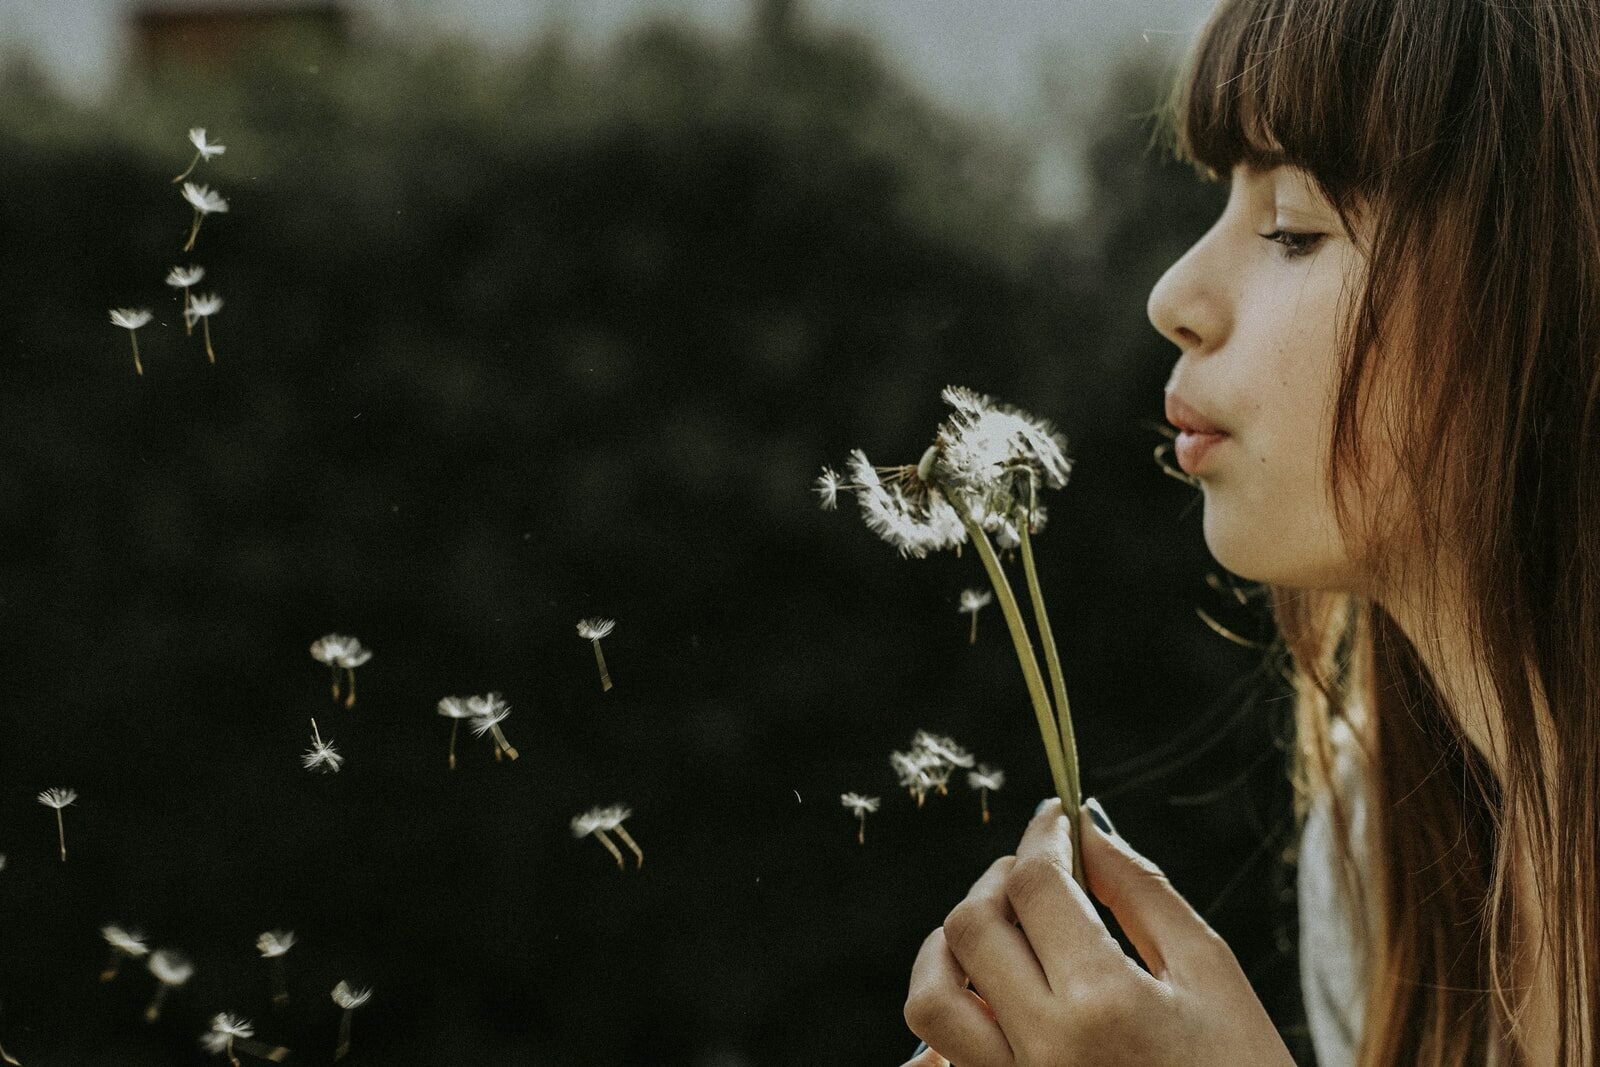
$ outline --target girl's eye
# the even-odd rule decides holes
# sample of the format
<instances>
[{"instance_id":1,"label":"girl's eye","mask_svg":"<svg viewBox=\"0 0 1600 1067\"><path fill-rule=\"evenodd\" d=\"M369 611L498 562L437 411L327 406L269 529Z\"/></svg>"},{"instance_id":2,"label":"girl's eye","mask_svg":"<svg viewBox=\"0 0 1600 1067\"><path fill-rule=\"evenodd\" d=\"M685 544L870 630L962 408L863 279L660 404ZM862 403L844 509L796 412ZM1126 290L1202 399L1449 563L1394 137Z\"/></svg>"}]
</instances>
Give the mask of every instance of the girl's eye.
<instances>
[{"instance_id":1,"label":"girl's eye","mask_svg":"<svg viewBox=\"0 0 1600 1067\"><path fill-rule=\"evenodd\" d=\"M1310 254L1325 235L1318 233L1306 233L1280 230L1267 234L1261 235L1263 238L1284 245L1283 258L1289 259L1302 257Z\"/></svg>"}]
</instances>

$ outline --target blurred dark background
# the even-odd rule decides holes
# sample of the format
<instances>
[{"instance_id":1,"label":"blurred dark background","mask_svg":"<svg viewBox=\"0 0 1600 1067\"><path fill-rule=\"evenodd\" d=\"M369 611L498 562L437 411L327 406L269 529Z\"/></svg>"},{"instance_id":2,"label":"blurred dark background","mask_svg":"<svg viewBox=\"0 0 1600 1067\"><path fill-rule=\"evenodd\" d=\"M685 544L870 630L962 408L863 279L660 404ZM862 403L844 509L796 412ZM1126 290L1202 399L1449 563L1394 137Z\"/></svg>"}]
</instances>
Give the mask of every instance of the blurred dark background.
<instances>
[{"instance_id":1,"label":"blurred dark background","mask_svg":"<svg viewBox=\"0 0 1600 1067\"><path fill-rule=\"evenodd\" d=\"M967 384L1057 422L1077 464L1038 548L1077 723L1086 789L1225 936L1304 1063L1288 844L1287 697L1263 653L1215 634L1197 607L1262 646L1272 637L1257 600L1236 600L1202 542L1199 495L1156 467L1163 385L1177 354L1144 317L1151 285L1214 220L1224 196L1147 146L1168 66L1111 63L1103 97L1080 127L1086 198L1072 222L1043 216L1029 198L1027 152L1014 138L932 101L861 35L813 25L795 4L767 3L733 36L652 20L594 53L552 34L511 51L355 34L337 17L140 24L137 54L104 100L85 104L15 57L0 84L0 613L8 646L0 682L0 1044L26 1065L214 1063L195 1043L214 1011L237 1011L302 1063L330 1063L339 1015L327 993L340 978L376 991L355 1017L351 1064L898 1064L914 1046L900 1011L914 951L992 859L1011 851L1050 781L1018 667L994 607L970 647L957 594L984 579L973 553L902 562L853 513L819 511L810 479L858 445L878 462L915 462L942 413L941 386ZM952 735L1009 776L987 827L963 781L918 811L887 765L918 727ZM137 926L198 965L154 1027L140 1020L154 982L140 965L101 985L104 922ZM439 697L503 691L515 763L463 732L453 773ZM195 173L231 202L181 255L191 215L171 181L193 155L184 132L202 124L228 151ZM308 643L336 630L371 646L355 709L335 708ZM624 801L647 864L621 874L597 843L570 836L573 814ZM214 368L162 277L178 263L199 263L227 305L213 318ZM288 1009L274 1011L256 934L292 927ZM617 618L605 648L616 688L603 694L577 618ZM152 307L140 378L108 307ZM336 776L302 771L311 715L349 761ZM52 813L33 798L50 785L77 788L61 864ZM883 796L860 847L842 790Z\"/></svg>"}]
</instances>

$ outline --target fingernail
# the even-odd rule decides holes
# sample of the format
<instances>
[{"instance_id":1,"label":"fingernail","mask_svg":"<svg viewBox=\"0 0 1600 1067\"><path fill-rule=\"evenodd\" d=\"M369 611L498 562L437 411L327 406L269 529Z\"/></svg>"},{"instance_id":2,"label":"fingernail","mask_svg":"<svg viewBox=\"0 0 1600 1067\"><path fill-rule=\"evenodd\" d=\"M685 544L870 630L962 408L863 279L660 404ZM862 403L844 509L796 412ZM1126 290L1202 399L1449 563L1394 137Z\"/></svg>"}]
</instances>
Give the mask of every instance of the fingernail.
<instances>
[{"instance_id":1,"label":"fingernail","mask_svg":"<svg viewBox=\"0 0 1600 1067\"><path fill-rule=\"evenodd\" d=\"M1086 800L1085 805L1092 820L1099 829L1108 835L1119 836L1107 814L1096 798L1091 797Z\"/></svg>"},{"instance_id":2,"label":"fingernail","mask_svg":"<svg viewBox=\"0 0 1600 1067\"><path fill-rule=\"evenodd\" d=\"M1053 806L1059 806L1059 799L1055 796L1044 798L1037 806L1034 814L1036 816L1040 815Z\"/></svg>"}]
</instances>

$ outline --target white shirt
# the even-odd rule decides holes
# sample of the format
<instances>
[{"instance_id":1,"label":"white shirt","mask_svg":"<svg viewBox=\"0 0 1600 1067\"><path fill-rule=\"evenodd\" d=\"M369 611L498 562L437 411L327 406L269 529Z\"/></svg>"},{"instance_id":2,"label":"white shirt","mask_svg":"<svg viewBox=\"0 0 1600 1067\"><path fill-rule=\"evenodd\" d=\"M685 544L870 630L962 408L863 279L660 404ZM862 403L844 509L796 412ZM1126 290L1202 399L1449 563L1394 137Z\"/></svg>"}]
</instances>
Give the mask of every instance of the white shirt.
<instances>
[{"instance_id":1,"label":"white shirt","mask_svg":"<svg viewBox=\"0 0 1600 1067\"><path fill-rule=\"evenodd\" d=\"M1297 881L1299 911L1301 982L1308 1025L1318 1067L1353 1067L1362 1031L1367 959L1363 946L1358 942L1353 907L1339 877L1336 843L1328 796L1318 796L1307 814L1300 845ZM1335 718L1330 732L1335 752L1334 772L1342 787L1362 883L1368 885L1368 868L1362 844L1366 837L1365 761L1347 721ZM1377 935L1375 916L1367 915L1368 943L1375 943ZM1485 1067L1495 1067L1499 1059L1491 1047Z\"/></svg>"}]
</instances>

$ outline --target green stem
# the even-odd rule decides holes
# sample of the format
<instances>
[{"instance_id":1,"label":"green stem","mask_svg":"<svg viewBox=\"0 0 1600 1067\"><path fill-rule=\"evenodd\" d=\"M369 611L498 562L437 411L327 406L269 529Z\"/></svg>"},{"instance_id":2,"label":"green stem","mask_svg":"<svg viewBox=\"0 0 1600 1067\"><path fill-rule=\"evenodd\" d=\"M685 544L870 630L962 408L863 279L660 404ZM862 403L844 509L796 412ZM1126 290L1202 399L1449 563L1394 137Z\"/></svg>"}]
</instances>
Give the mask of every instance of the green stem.
<instances>
[{"instance_id":1,"label":"green stem","mask_svg":"<svg viewBox=\"0 0 1600 1067\"><path fill-rule=\"evenodd\" d=\"M1071 794L1062 753L1060 736L1052 714L1049 697L1014 595L993 548L984 532L972 519L966 508L955 494L947 494L968 532L990 579L1009 629L1028 688L1058 796L1064 799Z\"/></svg>"},{"instance_id":2,"label":"green stem","mask_svg":"<svg viewBox=\"0 0 1600 1067\"><path fill-rule=\"evenodd\" d=\"M1028 588L1052 686L1069 791L1062 794L1063 803L1070 815L1069 824L1073 846L1074 874L1081 882L1083 878L1081 857L1077 844L1077 813L1082 803L1079 765L1070 710L1063 674L1049 621L1032 551L1027 519L1019 524L1020 544Z\"/></svg>"}]
</instances>

